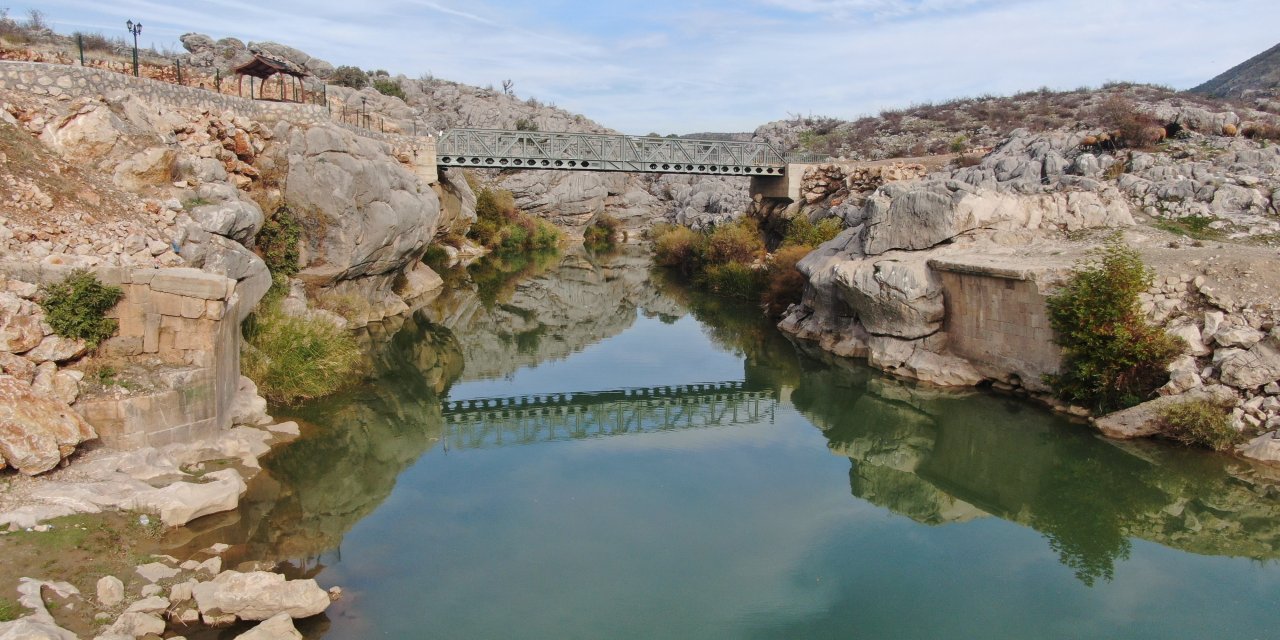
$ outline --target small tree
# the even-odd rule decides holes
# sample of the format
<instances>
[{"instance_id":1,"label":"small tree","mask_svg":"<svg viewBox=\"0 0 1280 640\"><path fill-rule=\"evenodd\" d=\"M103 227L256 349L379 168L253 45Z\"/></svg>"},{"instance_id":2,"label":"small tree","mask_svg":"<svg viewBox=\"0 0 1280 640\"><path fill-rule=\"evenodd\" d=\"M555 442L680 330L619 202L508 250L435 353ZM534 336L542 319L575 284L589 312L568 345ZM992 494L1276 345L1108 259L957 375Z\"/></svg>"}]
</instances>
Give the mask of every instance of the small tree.
<instances>
[{"instance_id":1,"label":"small tree","mask_svg":"<svg viewBox=\"0 0 1280 640\"><path fill-rule=\"evenodd\" d=\"M1125 245L1117 234L1084 262L1077 265L1067 283L1047 300L1051 325L1063 352L1062 372L1045 379L1063 399L1091 406L1100 412L1108 412L1137 404L1149 398L1167 379L1166 367L1183 349L1182 341L1147 323L1140 309L1138 296L1152 285L1153 273L1143 263L1137 251Z\"/></svg>"},{"instance_id":2,"label":"small tree","mask_svg":"<svg viewBox=\"0 0 1280 640\"><path fill-rule=\"evenodd\" d=\"M399 82L388 78L379 77L373 80L373 86L376 90L384 95L398 98L402 100L406 100L406 95Z\"/></svg>"},{"instance_id":3,"label":"small tree","mask_svg":"<svg viewBox=\"0 0 1280 640\"><path fill-rule=\"evenodd\" d=\"M339 66L328 79L331 84L347 87L358 90L362 89L368 85L369 81L368 75L359 68L350 66Z\"/></svg>"}]
</instances>

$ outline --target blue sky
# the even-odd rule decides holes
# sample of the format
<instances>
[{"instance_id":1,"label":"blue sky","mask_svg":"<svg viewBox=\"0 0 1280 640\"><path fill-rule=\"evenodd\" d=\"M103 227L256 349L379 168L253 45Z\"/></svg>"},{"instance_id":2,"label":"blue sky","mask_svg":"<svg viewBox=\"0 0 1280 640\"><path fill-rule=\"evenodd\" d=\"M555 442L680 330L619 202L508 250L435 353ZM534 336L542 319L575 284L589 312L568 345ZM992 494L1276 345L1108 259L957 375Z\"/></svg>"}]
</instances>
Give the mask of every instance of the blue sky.
<instances>
[{"instance_id":1,"label":"blue sky","mask_svg":"<svg viewBox=\"0 0 1280 640\"><path fill-rule=\"evenodd\" d=\"M854 118L887 108L987 93L1004 94L1045 86L1065 89L1117 80L1152 82L1188 89L1280 41L1280 2L1273 0L664 0L605 2L572 0L510 1L488 0L198 0L44 0L36 4L9 4L11 16L20 18L37 5L59 32L85 30L123 36L126 18L143 22L142 44L179 49L178 35L191 31L248 41L275 40L335 63L383 69L413 77L429 72L438 77L483 86L513 79L516 93L584 114L609 127L636 134L747 130L794 113Z\"/></svg>"}]
</instances>

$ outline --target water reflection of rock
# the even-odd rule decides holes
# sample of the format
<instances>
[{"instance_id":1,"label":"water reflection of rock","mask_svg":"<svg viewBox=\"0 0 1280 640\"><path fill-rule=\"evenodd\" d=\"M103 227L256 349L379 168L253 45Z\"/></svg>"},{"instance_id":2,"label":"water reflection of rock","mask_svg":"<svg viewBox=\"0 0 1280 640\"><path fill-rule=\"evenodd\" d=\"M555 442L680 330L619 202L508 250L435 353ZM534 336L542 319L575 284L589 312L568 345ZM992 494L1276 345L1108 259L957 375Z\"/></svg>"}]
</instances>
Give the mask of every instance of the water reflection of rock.
<instances>
[{"instance_id":1,"label":"water reflection of rock","mask_svg":"<svg viewBox=\"0 0 1280 640\"><path fill-rule=\"evenodd\" d=\"M1059 557L1086 583L1111 577L1115 561L1127 557L1132 536L1199 554L1280 558L1280 504L1273 481L1264 470L1238 461L1162 446L1147 447L1139 454L1117 447L1103 446L1088 432L1013 399L935 392L876 377L866 372L823 368L805 373L792 397L796 406L826 433L831 451L851 459L850 484L854 495L926 524L945 524L990 514L1027 525L1044 534Z\"/></svg>"},{"instance_id":2,"label":"water reflection of rock","mask_svg":"<svg viewBox=\"0 0 1280 640\"><path fill-rule=\"evenodd\" d=\"M498 378L539 363L564 358L602 340L620 334L635 323L637 308L648 313L684 313L651 284L646 253L630 246L608 256L592 257L579 248L561 257L556 266L501 291L489 302L478 290L454 290L423 311L437 323L454 331L467 364L461 378L468 380Z\"/></svg>"},{"instance_id":3,"label":"water reflection of rock","mask_svg":"<svg viewBox=\"0 0 1280 640\"><path fill-rule=\"evenodd\" d=\"M647 256L625 251L600 260L575 251L546 266L530 278L527 269L510 274L510 282L481 283L469 278L455 280L450 290L416 314L370 325L360 338L365 341L370 383L306 405L290 415L312 425L301 439L272 453L234 518L206 519L185 543L193 547L220 542L239 542L243 558L309 559L339 548L343 536L389 496L400 473L445 437L440 403L455 380L508 375L521 367L565 356L627 329L635 320L637 308L650 313L683 313L682 309L648 283Z\"/></svg>"}]
</instances>

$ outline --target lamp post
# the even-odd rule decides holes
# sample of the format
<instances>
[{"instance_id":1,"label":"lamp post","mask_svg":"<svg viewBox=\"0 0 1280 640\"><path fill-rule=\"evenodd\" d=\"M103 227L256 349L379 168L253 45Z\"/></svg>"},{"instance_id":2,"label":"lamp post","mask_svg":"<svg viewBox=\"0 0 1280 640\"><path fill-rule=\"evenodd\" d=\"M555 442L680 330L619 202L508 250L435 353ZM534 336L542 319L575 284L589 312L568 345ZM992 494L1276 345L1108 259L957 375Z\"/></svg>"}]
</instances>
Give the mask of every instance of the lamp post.
<instances>
[{"instance_id":1,"label":"lamp post","mask_svg":"<svg viewBox=\"0 0 1280 640\"><path fill-rule=\"evenodd\" d=\"M127 30L133 35L133 70L135 77L139 76L138 44L137 43L138 36L142 30L142 25L140 22L136 23L129 19L126 23Z\"/></svg>"},{"instance_id":2,"label":"lamp post","mask_svg":"<svg viewBox=\"0 0 1280 640\"><path fill-rule=\"evenodd\" d=\"M361 126L367 128L367 125L365 121L367 119L366 110L366 104L367 98L363 96L361 98Z\"/></svg>"}]
</instances>

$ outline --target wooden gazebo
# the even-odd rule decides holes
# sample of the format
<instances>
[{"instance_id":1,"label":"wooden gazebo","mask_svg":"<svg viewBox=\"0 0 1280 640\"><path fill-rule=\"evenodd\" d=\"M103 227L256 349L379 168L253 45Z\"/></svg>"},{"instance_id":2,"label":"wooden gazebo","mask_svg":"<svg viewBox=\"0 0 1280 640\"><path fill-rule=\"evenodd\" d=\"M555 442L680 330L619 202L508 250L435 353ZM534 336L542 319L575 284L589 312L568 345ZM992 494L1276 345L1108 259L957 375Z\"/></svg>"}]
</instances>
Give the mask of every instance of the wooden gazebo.
<instances>
[{"instance_id":1,"label":"wooden gazebo","mask_svg":"<svg viewBox=\"0 0 1280 640\"><path fill-rule=\"evenodd\" d=\"M285 76L293 77L297 83L301 97L297 101L306 102L305 86L303 80L308 74L289 61L260 52L253 52L253 59L235 68L233 72L239 76L237 93L242 96L243 78L247 76L260 79L264 87L269 78L278 75L280 79L280 91L281 101L287 101ZM254 98L253 83L251 79L250 98Z\"/></svg>"}]
</instances>

